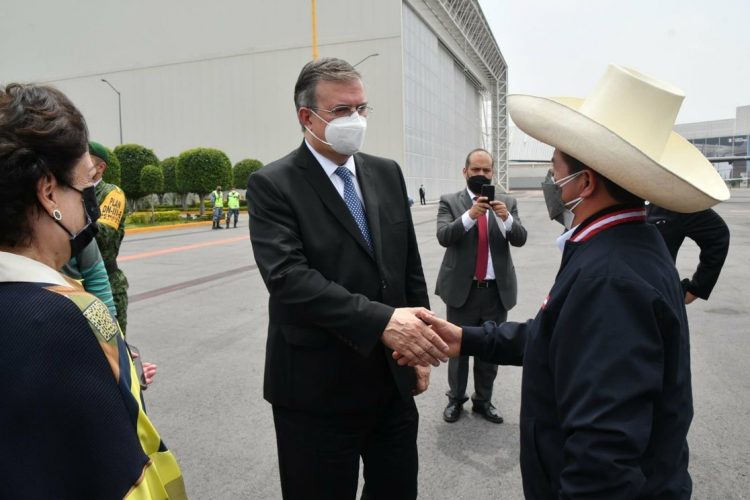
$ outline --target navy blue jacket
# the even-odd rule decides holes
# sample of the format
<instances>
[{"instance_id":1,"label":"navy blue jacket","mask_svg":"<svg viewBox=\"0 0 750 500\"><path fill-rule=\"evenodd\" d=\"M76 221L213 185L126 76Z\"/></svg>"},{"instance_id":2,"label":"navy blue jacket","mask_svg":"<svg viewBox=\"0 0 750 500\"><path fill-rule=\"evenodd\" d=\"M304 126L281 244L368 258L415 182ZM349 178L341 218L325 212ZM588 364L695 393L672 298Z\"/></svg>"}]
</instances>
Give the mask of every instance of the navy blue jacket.
<instances>
[{"instance_id":1,"label":"navy blue jacket","mask_svg":"<svg viewBox=\"0 0 750 500\"><path fill-rule=\"evenodd\" d=\"M646 223L642 206L638 210L639 216L623 223L591 231L607 217L627 212L622 205L596 215L583 223L566 244L557 278L535 319L522 323L486 324L482 327L464 329L462 352L494 363L523 365L521 421L521 466L525 494L528 499L576 498L605 499L689 499L692 486L688 470L688 447L686 438L693 413L690 367L689 333L682 290L674 264L657 229Z\"/></svg>"}]
</instances>

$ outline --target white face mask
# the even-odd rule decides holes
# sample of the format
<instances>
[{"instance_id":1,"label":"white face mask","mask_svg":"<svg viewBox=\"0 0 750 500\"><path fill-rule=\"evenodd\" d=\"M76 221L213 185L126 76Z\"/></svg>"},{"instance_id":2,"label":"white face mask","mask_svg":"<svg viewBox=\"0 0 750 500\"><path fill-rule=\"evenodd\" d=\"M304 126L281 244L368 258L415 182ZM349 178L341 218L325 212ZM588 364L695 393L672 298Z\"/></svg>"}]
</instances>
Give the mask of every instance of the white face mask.
<instances>
[{"instance_id":1,"label":"white face mask","mask_svg":"<svg viewBox=\"0 0 750 500\"><path fill-rule=\"evenodd\" d=\"M309 128L305 127L313 136L321 142L332 147L333 150L342 155L350 156L359 151L363 144L367 125L366 118L362 117L356 111L347 117L337 118L329 122L325 120L313 110L310 111L327 124L325 130L325 136L326 140L317 137Z\"/></svg>"}]
</instances>

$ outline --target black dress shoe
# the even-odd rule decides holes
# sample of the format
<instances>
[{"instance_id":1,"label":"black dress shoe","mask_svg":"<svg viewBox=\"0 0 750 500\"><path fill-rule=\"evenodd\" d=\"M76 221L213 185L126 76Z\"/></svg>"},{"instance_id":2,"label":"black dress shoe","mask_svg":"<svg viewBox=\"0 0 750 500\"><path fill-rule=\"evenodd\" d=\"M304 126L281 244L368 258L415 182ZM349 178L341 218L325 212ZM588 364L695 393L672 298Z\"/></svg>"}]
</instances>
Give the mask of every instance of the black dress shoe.
<instances>
[{"instance_id":1,"label":"black dress shoe","mask_svg":"<svg viewBox=\"0 0 750 500\"><path fill-rule=\"evenodd\" d=\"M452 402L448 404L443 413L443 419L447 422L451 423L455 422L459 419L462 409L462 405L457 403Z\"/></svg>"},{"instance_id":2,"label":"black dress shoe","mask_svg":"<svg viewBox=\"0 0 750 500\"><path fill-rule=\"evenodd\" d=\"M499 424L504 422L503 417L499 414L494 406L490 403L482 406L474 405L471 410L475 413L481 414L485 419L491 422Z\"/></svg>"}]
</instances>

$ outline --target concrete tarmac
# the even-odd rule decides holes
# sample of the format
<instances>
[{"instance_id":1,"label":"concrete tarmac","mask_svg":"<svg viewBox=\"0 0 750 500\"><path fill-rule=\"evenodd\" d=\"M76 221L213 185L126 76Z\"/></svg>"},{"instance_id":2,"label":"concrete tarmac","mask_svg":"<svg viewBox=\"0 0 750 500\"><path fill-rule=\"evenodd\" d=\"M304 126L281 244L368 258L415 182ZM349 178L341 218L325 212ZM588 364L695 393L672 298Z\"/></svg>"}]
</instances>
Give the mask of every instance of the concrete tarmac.
<instances>
[{"instance_id":1,"label":"concrete tarmac","mask_svg":"<svg viewBox=\"0 0 750 500\"><path fill-rule=\"evenodd\" d=\"M145 393L148 412L181 465L191 499L281 499L271 407L262 396L267 317L267 293L255 264L248 235L247 216L243 212L238 229L215 230L205 227L128 235L121 250L121 265L130 283L128 340L138 346L145 359L159 365L156 381ZM734 189L731 200L716 207L731 229L731 247L723 273L709 301L698 300L688 307L692 344L691 349L695 415L689 436L695 499L750 499L750 438L746 422L750 415L750 334L748 330L750 278L750 190ZM523 499L518 461L519 441L520 367L500 367L492 398L506 422L494 425L471 413L469 404L458 423L446 424L441 416L447 401L447 365L433 369L430 390L417 398L420 415L420 499ZM519 285L518 305L508 313L510 321L523 321L535 315L554 280L561 256L554 242L562 227L548 219L541 191L512 193L518 198L520 217L529 234L526 246L512 249ZM436 203L411 208L428 287L432 293L444 251L435 240ZM677 263L682 277L690 276L697 263L698 248L689 240L681 251ZM446 309L439 298L431 295L432 310L444 317Z\"/></svg>"}]
</instances>

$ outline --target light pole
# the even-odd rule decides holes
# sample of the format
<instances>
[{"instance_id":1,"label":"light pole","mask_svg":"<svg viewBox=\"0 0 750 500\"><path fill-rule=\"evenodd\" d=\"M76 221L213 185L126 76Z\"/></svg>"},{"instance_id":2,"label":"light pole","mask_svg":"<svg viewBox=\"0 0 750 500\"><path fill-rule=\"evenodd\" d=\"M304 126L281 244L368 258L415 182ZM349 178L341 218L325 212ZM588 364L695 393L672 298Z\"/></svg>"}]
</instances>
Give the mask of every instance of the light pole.
<instances>
[{"instance_id":1,"label":"light pole","mask_svg":"<svg viewBox=\"0 0 750 500\"><path fill-rule=\"evenodd\" d=\"M105 83L117 94L118 98L118 107L119 125L119 129L120 145L124 144L123 143L122 128L122 122L121 99L121 93L106 79L102 78L101 81Z\"/></svg>"},{"instance_id":2,"label":"light pole","mask_svg":"<svg viewBox=\"0 0 750 500\"><path fill-rule=\"evenodd\" d=\"M368 55L358 62L352 65L352 67L355 67L362 63L368 59L372 57L379 56L379 53L374 53L369 55Z\"/></svg>"}]
</instances>

